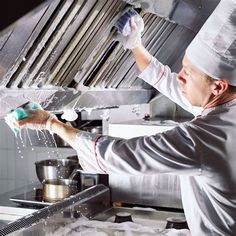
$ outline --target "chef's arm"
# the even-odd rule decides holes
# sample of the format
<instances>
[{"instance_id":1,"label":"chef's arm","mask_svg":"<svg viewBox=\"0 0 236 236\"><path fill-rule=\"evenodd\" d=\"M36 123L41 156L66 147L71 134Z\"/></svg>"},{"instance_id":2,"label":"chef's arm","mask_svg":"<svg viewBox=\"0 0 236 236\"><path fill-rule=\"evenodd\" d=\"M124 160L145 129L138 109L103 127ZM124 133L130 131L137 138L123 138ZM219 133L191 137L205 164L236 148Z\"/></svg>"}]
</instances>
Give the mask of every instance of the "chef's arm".
<instances>
[{"instance_id":1,"label":"chef's arm","mask_svg":"<svg viewBox=\"0 0 236 236\"><path fill-rule=\"evenodd\" d=\"M199 170L201 165L200 158L200 154L196 153L196 149L194 148L194 143L189 134L188 130L177 127L169 131L151 136L146 136L128 139L124 139L105 135L100 136L86 132L78 132L75 139L76 144L76 149L80 162L84 170L91 171L95 170L100 173L126 174L139 175L147 174L174 173L192 175L197 175L201 174ZM181 140L181 142L176 142L176 140Z\"/></svg>"},{"instance_id":2,"label":"chef's arm","mask_svg":"<svg viewBox=\"0 0 236 236\"><path fill-rule=\"evenodd\" d=\"M155 88L164 95L187 111L195 115L195 116L201 113L202 108L193 107L186 98L182 95L182 91L179 84L178 80L176 79L177 75L176 73L172 73L168 66L164 65L151 55L144 46L141 44L131 50L135 59L137 65L141 73L137 76L142 79L149 84Z\"/></svg>"},{"instance_id":3,"label":"chef's arm","mask_svg":"<svg viewBox=\"0 0 236 236\"><path fill-rule=\"evenodd\" d=\"M31 110L29 116L21 120L16 121L16 123L17 127L24 128L22 127L37 130L47 130L51 133L54 133L61 137L61 138L69 144L72 148L76 148L75 141L76 135L79 131L79 129L77 129L66 124L57 119L57 117L53 114L45 110L37 109L39 110Z\"/></svg>"},{"instance_id":4,"label":"chef's arm","mask_svg":"<svg viewBox=\"0 0 236 236\"><path fill-rule=\"evenodd\" d=\"M72 148L76 149L76 146L75 141L76 135L79 131L79 129L77 129L66 124L62 122L57 119L52 119L51 121L50 128L50 132L53 133L57 134L61 138L69 144Z\"/></svg>"},{"instance_id":5,"label":"chef's arm","mask_svg":"<svg viewBox=\"0 0 236 236\"><path fill-rule=\"evenodd\" d=\"M138 45L140 46L136 47L133 49L132 50L133 55L135 59L137 65L140 71L143 72L151 62L152 56L143 45Z\"/></svg>"}]
</instances>

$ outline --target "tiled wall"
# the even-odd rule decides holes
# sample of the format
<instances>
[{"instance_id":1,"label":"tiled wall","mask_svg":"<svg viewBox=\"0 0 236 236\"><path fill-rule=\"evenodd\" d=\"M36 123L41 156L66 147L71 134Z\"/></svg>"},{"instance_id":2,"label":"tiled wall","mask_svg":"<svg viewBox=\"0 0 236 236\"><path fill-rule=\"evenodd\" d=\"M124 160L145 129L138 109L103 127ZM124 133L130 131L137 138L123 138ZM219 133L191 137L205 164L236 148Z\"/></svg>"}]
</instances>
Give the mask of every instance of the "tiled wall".
<instances>
[{"instance_id":1,"label":"tiled wall","mask_svg":"<svg viewBox=\"0 0 236 236\"><path fill-rule=\"evenodd\" d=\"M65 157L76 154L74 150L70 148L34 147L23 147L21 140L16 138L12 132L6 124L5 121L0 119L0 194L7 192L14 189L17 189L28 184L38 181L36 175L34 163L40 160L52 158L58 158L58 153L60 157Z\"/></svg>"}]
</instances>

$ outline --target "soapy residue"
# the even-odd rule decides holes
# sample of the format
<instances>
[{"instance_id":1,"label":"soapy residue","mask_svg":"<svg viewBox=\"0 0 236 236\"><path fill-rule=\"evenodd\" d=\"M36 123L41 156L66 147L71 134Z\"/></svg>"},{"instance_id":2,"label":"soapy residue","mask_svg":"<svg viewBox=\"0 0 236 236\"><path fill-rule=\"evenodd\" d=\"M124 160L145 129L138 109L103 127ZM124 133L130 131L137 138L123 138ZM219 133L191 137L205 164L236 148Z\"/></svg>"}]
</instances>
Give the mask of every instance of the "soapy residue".
<instances>
[{"instance_id":1,"label":"soapy residue","mask_svg":"<svg viewBox=\"0 0 236 236\"><path fill-rule=\"evenodd\" d=\"M161 236L189 236L189 230L185 229L180 230L172 229L161 229L156 226L145 226L142 224L131 222L115 223L109 222L105 222L94 220L89 220L85 217L82 217L70 224L66 224L66 225L56 230L52 233L48 233L47 236L53 236L58 235L63 236L67 235L68 236L92 236L96 235L104 236L108 236L112 235L117 236L134 236L139 235L146 236L150 235Z\"/></svg>"},{"instance_id":2,"label":"soapy residue","mask_svg":"<svg viewBox=\"0 0 236 236\"><path fill-rule=\"evenodd\" d=\"M30 130L32 131L31 132L27 129L24 129L25 133L23 139L22 134L23 130L20 130L19 134L16 137L16 145L17 151L21 159L22 157L23 159L23 149L26 148L28 149L30 146L31 151L35 151L34 145L35 147L34 141L32 140L30 135L31 133L32 132L36 132L36 136L39 142L40 141L46 148L47 152L47 156L49 159L54 157L58 158L62 158L62 154L60 153L55 139L53 135L50 134L44 130ZM30 145L26 145L27 142ZM51 137L48 136L50 135Z\"/></svg>"},{"instance_id":3,"label":"soapy residue","mask_svg":"<svg viewBox=\"0 0 236 236\"><path fill-rule=\"evenodd\" d=\"M63 110L63 115L62 113L61 118L67 121L72 122L70 121L75 121L78 117L78 115L75 111L74 109L65 109L67 110Z\"/></svg>"}]
</instances>

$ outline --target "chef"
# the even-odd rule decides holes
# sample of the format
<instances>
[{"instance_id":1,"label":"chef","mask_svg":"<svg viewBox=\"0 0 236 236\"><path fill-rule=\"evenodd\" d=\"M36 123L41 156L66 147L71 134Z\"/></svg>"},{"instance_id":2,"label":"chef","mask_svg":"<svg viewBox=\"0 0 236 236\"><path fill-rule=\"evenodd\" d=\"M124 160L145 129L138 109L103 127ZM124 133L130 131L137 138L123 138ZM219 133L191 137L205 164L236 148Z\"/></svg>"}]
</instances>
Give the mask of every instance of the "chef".
<instances>
[{"instance_id":1,"label":"chef","mask_svg":"<svg viewBox=\"0 0 236 236\"><path fill-rule=\"evenodd\" d=\"M231 236L236 235L236 112L236 0L222 0L187 49L183 61L181 71L177 74L170 71L169 67L163 65L146 51L141 42L142 22L138 15L131 16L128 22L131 27L131 31L124 35L124 28L122 16L118 21L118 26L120 30L124 47L132 50L134 57L141 72L140 77L155 88L195 116L193 120L180 124L171 130L156 135L125 139L85 132L71 127L59 121L55 116L44 110L38 110L32 111L30 116L18 122L18 126L36 129L47 129L51 132L59 135L77 151L81 166L88 171L122 174L126 173L134 175L147 174L153 175L163 173L174 173L180 176L183 207L192 236L217 235Z\"/></svg>"}]
</instances>

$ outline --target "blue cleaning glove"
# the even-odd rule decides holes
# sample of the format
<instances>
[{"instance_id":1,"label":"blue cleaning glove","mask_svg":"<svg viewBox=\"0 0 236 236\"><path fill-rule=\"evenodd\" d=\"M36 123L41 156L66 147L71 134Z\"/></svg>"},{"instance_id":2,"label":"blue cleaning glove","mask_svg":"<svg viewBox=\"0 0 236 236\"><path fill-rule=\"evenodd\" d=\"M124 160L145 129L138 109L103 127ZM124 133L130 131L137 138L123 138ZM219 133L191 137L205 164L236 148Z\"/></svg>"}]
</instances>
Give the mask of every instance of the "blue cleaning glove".
<instances>
[{"instance_id":1,"label":"blue cleaning glove","mask_svg":"<svg viewBox=\"0 0 236 236\"><path fill-rule=\"evenodd\" d=\"M125 49L132 49L140 45L141 45L141 33L143 32L144 28L144 23L142 17L132 8L130 8L124 12L117 21L115 26L117 29L119 33L119 35L118 39L122 44Z\"/></svg>"}]
</instances>

